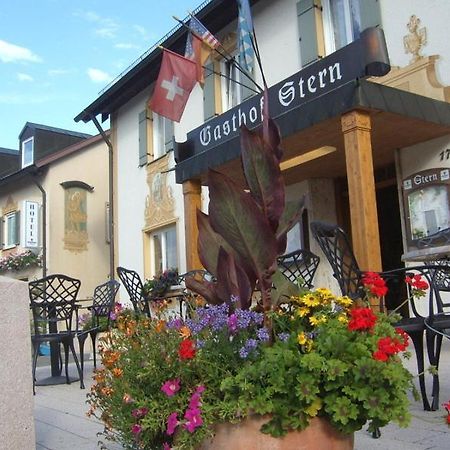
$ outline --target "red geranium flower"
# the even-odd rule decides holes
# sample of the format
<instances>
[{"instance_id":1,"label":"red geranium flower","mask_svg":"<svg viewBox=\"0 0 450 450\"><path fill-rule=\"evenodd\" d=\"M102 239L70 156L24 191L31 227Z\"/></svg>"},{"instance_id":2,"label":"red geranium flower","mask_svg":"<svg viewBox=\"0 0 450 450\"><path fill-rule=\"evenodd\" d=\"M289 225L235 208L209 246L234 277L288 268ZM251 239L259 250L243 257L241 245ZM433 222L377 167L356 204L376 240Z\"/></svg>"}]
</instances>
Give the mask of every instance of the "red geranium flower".
<instances>
[{"instance_id":1,"label":"red geranium flower","mask_svg":"<svg viewBox=\"0 0 450 450\"><path fill-rule=\"evenodd\" d=\"M385 296L388 290L386 284L384 280L378 273L372 272L365 272L362 277L361 281L364 287L372 294L378 297L382 297Z\"/></svg>"},{"instance_id":2,"label":"red geranium flower","mask_svg":"<svg viewBox=\"0 0 450 450\"><path fill-rule=\"evenodd\" d=\"M379 361L387 361L388 357L389 356L385 353L379 350L373 353L373 358Z\"/></svg>"},{"instance_id":3,"label":"red geranium flower","mask_svg":"<svg viewBox=\"0 0 450 450\"><path fill-rule=\"evenodd\" d=\"M193 341L189 339L184 339L180 344L179 348L178 353L181 359L193 359L196 353L195 347Z\"/></svg>"},{"instance_id":4,"label":"red geranium flower","mask_svg":"<svg viewBox=\"0 0 450 450\"><path fill-rule=\"evenodd\" d=\"M425 290L429 288L429 285L427 281L423 279L421 274L417 274L412 277L408 276L405 277L405 282L410 285L413 289L421 291Z\"/></svg>"},{"instance_id":5,"label":"red geranium flower","mask_svg":"<svg viewBox=\"0 0 450 450\"><path fill-rule=\"evenodd\" d=\"M352 331L358 330L371 329L373 328L375 324L377 319L371 308L355 308L350 311L351 318L348 324L348 329Z\"/></svg>"}]
</instances>

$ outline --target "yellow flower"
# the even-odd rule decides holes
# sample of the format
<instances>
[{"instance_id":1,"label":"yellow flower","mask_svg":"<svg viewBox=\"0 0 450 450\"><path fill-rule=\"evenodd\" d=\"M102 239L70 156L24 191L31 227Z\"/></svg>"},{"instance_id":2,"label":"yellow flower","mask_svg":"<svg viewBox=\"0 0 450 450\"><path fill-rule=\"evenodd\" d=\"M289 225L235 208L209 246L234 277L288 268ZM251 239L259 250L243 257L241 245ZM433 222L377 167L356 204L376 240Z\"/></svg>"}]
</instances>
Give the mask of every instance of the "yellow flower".
<instances>
[{"instance_id":1,"label":"yellow flower","mask_svg":"<svg viewBox=\"0 0 450 450\"><path fill-rule=\"evenodd\" d=\"M165 330L166 326L166 322L163 320L158 320L157 324L156 325L155 330L158 334L159 333Z\"/></svg>"},{"instance_id":2,"label":"yellow flower","mask_svg":"<svg viewBox=\"0 0 450 450\"><path fill-rule=\"evenodd\" d=\"M318 413L322 407L322 401L321 399L317 397L305 410L305 413L312 417L318 416L317 415Z\"/></svg>"},{"instance_id":3,"label":"yellow flower","mask_svg":"<svg viewBox=\"0 0 450 450\"><path fill-rule=\"evenodd\" d=\"M338 317L338 321L344 324L347 324L349 320L348 319L347 315L345 314L340 314Z\"/></svg>"},{"instance_id":4,"label":"yellow flower","mask_svg":"<svg viewBox=\"0 0 450 450\"><path fill-rule=\"evenodd\" d=\"M304 317L310 313L310 309L308 307L302 306L304 307L299 307L296 312L298 316L303 317Z\"/></svg>"},{"instance_id":5,"label":"yellow flower","mask_svg":"<svg viewBox=\"0 0 450 450\"><path fill-rule=\"evenodd\" d=\"M309 321L312 326L316 326L327 322L327 317L324 315L320 315L322 316L311 316L309 319Z\"/></svg>"},{"instance_id":6,"label":"yellow flower","mask_svg":"<svg viewBox=\"0 0 450 450\"><path fill-rule=\"evenodd\" d=\"M353 300L351 299L347 296L341 296L343 297L338 297L336 300L337 303L342 306L347 307L351 306L353 304Z\"/></svg>"},{"instance_id":7,"label":"yellow flower","mask_svg":"<svg viewBox=\"0 0 450 450\"><path fill-rule=\"evenodd\" d=\"M301 345L305 345L307 343L308 339L305 333L303 332L302 332L298 334L297 339L299 344Z\"/></svg>"},{"instance_id":8,"label":"yellow flower","mask_svg":"<svg viewBox=\"0 0 450 450\"><path fill-rule=\"evenodd\" d=\"M311 294L307 294L302 297L302 303L307 306L310 307L319 306L320 304L320 300L313 295Z\"/></svg>"}]
</instances>

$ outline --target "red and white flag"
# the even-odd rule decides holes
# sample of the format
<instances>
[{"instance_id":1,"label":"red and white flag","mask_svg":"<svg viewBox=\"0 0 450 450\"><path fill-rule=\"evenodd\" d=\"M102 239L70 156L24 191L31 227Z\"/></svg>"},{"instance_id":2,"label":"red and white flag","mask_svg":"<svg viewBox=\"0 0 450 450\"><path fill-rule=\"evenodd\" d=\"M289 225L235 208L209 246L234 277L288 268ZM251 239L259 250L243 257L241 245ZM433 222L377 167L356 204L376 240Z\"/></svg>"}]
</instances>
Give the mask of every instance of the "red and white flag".
<instances>
[{"instance_id":1,"label":"red and white flag","mask_svg":"<svg viewBox=\"0 0 450 450\"><path fill-rule=\"evenodd\" d=\"M162 116L174 121L179 122L190 94L197 80L197 70L195 62L164 48L162 61L158 77L150 104L151 110Z\"/></svg>"}]
</instances>

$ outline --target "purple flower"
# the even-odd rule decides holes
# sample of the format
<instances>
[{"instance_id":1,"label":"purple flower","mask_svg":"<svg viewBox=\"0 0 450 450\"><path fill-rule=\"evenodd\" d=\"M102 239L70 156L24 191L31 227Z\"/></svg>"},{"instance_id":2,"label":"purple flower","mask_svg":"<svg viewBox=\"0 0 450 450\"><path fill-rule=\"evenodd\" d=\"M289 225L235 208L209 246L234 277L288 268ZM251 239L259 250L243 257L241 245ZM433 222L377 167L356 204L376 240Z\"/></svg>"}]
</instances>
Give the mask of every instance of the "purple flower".
<instances>
[{"instance_id":1,"label":"purple flower","mask_svg":"<svg viewBox=\"0 0 450 450\"><path fill-rule=\"evenodd\" d=\"M175 430L178 425L178 419L177 414L178 413L174 412L170 414L167 420L167 429L166 433L169 435L172 435L175 431Z\"/></svg>"},{"instance_id":2,"label":"purple flower","mask_svg":"<svg viewBox=\"0 0 450 450\"><path fill-rule=\"evenodd\" d=\"M139 424L133 424L131 428L131 432L136 436L140 434L142 431L142 426Z\"/></svg>"},{"instance_id":3,"label":"purple flower","mask_svg":"<svg viewBox=\"0 0 450 450\"><path fill-rule=\"evenodd\" d=\"M243 347L239 350L239 355L242 359L246 359L248 357L249 353L246 347L245 346Z\"/></svg>"},{"instance_id":4,"label":"purple flower","mask_svg":"<svg viewBox=\"0 0 450 450\"><path fill-rule=\"evenodd\" d=\"M269 333L267 329L265 328L261 328L257 330L257 336L260 341L265 342L269 341Z\"/></svg>"},{"instance_id":5,"label":"purple flower","mask_svg":"<svg viewBox=\"0 0 450 450\"><path fill-rule=\"evenodd\" d=\"M236 314L233 313L233 314L229 316L228 321L228 328L231 333L233 333L237 331L238 323L237 324L238 320Z\"/></svg>"},{"instance_id":6,"label":"purple flower","mask_svg":"<svg viewBox=\"0 0 450 450\"><path fill-rule=\"evenodd\" d=\"M178 377L177 379L171 380L166 381L161 388L161 392L162 390L167 396L171 397L177 393L180 389L180 380Z\"/></svg>"},{"instance_id":7,"label":"purple flower","mask_svg":"<svg viewBox=\"0 0 450 450\"><path fill-rule=\"evenodd\" d=\"M290 333L284 332L283 332L278 335L278 339L283 342L285 342L289 339L290 335Z\"/></svg>"},{"instance_id":8,"label":"purple flower","mask_svg":"<svg viewBox=\"0 0 450 450\"><path fill-rule=\"evenodd\" d=\"M174 318L176 319L169 320L166 325L168 327L166 328L178 330L184 325L182 320L179 318Z\"/></svg>"}]
</instances>

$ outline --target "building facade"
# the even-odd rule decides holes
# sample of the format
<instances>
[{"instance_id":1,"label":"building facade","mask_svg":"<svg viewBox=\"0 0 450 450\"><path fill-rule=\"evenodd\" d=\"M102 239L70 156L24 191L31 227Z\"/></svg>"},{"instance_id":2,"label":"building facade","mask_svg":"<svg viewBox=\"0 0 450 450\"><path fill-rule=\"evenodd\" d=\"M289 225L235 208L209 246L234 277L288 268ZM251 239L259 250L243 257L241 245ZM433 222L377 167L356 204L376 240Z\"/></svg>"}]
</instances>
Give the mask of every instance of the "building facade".
<instances>
[{"instance_id":1,"label":"building facade","mask_svg":"<svg viewBox=\"0 0 450 450\"><path fill-rule=\"evenodd\" d=\"M2 174L0 181L0 209L2 220L2 244L0 255L1 261L17 261L14 268L2 271L2 275L25 280L37 279L48 274L61 273L81 280L80 298L91 296L95 287L109 278L108 179L108 153L106 145L101 136L92 136L37 124L26 123L19 138L20 151L15 153L17 166ZM23 258L16 255L32 255Z\"/></svg>"},{"instance_id":2,"label":"building facade","mask_svg":"<svg viewBox=\"0 0 450 450\"><path fill-rule=\"evenodd\" d=\"M270 112L281 129L284 158L281 165L289 199L295 199L306 193L308 206L304 219L289 235L288 250L306 246L320 255L317 245L310 239L308 223L315 219L341 224L352 236L354 249L362 270L378 270L398 267L406 262L440 258L449 252L445 230L450 227L447 176L449 168L447 150L450 143L450 110L449 106L450 58L444 31L450 18L450 8L445 0L436 0L431 8L419 0L391 2L387 0L260 0L250 2L265 78L270 89ZM205 83L194 88L180 123L173 123L153 113L148 107L161 60L160 45L184 55L187 30L179 25L146 53L139 62L110 86L75 119L87 121L99 114L111 117L111 139L114 151L116 264L135 269L146 279L164 269L176 266L180 272L197 267L195 209L207 209L208 199L206 176L209 167L214 167L240 180L238 127L243 121L252 128L261 122L261 94L255 94L255 85L246 81L229 61L237 56L237 7L234 1L212 0L204 2L194 14L222 43L222 54L214 53L206 64ZM322 263L315 284L333 286L333 279L327 264ZM256 64L252 77L259 86L264 81Z\"/></svg>"}]
</instances>

